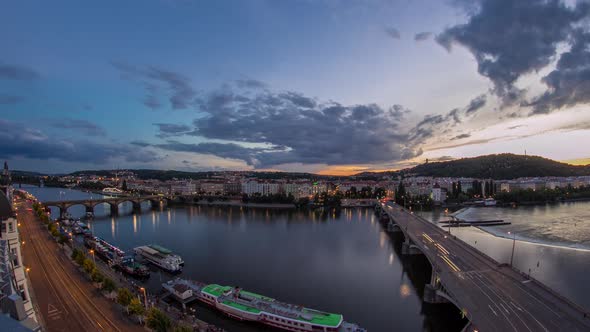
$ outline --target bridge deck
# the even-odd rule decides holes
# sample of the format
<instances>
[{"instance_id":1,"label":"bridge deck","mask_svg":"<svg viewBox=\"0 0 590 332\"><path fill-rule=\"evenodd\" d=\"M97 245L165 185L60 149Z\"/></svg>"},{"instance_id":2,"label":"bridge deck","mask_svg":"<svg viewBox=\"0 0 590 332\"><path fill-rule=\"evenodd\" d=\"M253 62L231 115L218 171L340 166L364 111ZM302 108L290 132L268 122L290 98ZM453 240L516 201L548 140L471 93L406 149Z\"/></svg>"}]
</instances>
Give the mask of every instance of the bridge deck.
<instances>
[{"instance_id":1,"label":"bridge deck","mask_svg":"<svg viewBox=\"0 0 590 332\"><path fill-rule=\"evenodd\" d=\"M414 243L428 258L436 271L445 290L451 295L473 324L482 331L590 331L590 315L581 308L536 281L531 281L510 267L500 264L484 254L460 240L448 235L443 229L413 214L393 203L382 206L384 210Z\"/></svg>"},{"instance_id":2,"label":"bridge deck","mask_svg":"<svg viewBox=\"0 0 590 332\"><path fill-rule=\"evenodd\" d=\"M165 196L155 195L148 196L123 196L103 198L93 199L68 200L56 201L43 201L42 204L46 206L53 206L68 205L68 206L89 204L90 203L94 204L105 203L113 203L131 201L161 200L166 198Z\"/></svg>"}]
</instances>

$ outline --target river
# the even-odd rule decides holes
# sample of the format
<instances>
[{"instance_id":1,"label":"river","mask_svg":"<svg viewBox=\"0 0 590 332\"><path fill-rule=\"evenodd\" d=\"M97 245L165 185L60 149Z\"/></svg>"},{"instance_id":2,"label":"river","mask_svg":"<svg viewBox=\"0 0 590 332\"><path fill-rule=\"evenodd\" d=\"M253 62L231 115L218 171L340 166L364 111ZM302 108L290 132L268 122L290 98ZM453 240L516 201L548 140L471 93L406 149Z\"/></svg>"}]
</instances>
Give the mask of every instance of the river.
<instances>
[{"instance_id":1,"label":"river","mask_svg":"<svg viewBox=\"0 0 590 332\"><path fill-rule=\"evenodd\" d=\"M141 245L155 243L168 247L183 257L187 263L181 277L214 283L233 285L288 302L344 315L345 320L357 323L371 331L460 331L464 322L453 305L435 306L422 304L421 297L424 286L430 277L430 264L421 256L400 256L401 238L385 233L370 209L344 209L339 212L305 211L203 206L177 206L153 210L147 202L139 214L133 214L131 204L123 203L118 216L110 217L108 206L97 206L95 219L88 224L95 234L125 250ZM544 209L520 210L510 226L494 227L499 235L509 231L517 233L514 260L515 267L527 272L531 268L530 274L579 304L590 307L590 292L584 283L590 255L587 250L566 248L563 244L585 246L589 237L577 232L565 232L566 226L557 227L554 236L559 238L558 246L551 243L552 235L541 238L534 235L551 233L552 215L559 216L557 223L562 224L565 217L579 220L574 227L586 230L586 216L590 203L581 203L573 210L566 205ZM513 239L501 238L475 228L453 228L451 232L501 262L509 262ZM261 326L233 321L204 306L196 305L197 317L233 331L274 331ZM41 200L80 199L98 195L68 189L27 187L29 191ZM461 216L466 219L483 218L508 219L507 214L517 212L499 207L466 210ZM172 277L155 269L145 285L151 292L158 293L160 283ZM445 218L444 213L437 211L422 214L434 222ZM86 212L81 205L69 208L73 216L81 216ZM527 220L526 227L516 220Z\"/></svg>"}]
</instances>

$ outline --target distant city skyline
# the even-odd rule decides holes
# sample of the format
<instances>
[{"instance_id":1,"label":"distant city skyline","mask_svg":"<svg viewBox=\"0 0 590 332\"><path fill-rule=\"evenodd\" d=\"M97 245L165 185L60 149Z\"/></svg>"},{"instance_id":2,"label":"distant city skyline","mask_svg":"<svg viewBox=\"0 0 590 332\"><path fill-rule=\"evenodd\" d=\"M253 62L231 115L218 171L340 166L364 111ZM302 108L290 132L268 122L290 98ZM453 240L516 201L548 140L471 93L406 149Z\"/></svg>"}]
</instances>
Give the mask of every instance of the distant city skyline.
<instances>
[{"instance_id":1,"label":"distant city skyline","mask_svg":"<svg viewBox=\"0 0 590 332\"><path fill-rule=\"evenodd\" d=\"M526 153L575 164L590 164L590 154L584 143L590 141L590 4L586 1L497 0L463 1L284 1L202 2L165 0L157 1L105 1L95 4L61 1L42 3L27 1L7 4L0 14L2 53L0 57L0 160L7 160L12 169L59 173L88 169L145 168L196 171L219 170L273 170L345 175L364 171L398 169L424 162L499 153Z\"/></svg>"}]
</instances>

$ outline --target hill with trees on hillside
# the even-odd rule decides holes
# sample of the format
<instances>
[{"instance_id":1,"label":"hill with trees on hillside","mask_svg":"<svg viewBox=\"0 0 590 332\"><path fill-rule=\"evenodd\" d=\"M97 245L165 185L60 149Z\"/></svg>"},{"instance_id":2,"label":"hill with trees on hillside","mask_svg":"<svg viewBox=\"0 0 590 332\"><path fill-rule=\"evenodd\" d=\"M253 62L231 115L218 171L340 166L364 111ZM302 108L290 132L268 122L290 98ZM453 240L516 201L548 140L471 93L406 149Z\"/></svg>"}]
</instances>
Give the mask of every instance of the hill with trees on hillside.
<instances>
[{"instance_id":1,"label":"hill with trees on hillside","mask_svg":"<svg viewBox=\"0 0 590 332\"><path fill-rule=\"evenodd\" d=\"M417 176L450 177L467 177L487 179L506 180L524 177L543 177L552 176L561 177L590 175L590 165L582 166L577 166L559 162L538 156L530 156L510 154L495 154L468 158L464 158L450 161L426 163L413 167L394 172L386 172L392 175ZM371 173L363 173L363 175L367 175ZM383 174L381 173L372 173L373 174Z\"/></svg>"}]
</instances>

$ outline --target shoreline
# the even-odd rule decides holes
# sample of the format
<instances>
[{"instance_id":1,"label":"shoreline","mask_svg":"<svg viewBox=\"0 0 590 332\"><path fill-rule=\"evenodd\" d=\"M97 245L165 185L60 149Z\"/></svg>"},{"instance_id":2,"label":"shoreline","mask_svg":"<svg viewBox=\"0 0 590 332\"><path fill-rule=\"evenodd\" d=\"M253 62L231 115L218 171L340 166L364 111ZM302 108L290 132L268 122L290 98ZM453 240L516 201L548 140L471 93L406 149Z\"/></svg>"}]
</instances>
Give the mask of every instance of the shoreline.
<instances>
[{"instance_id":1,"label":"shoreline","mask_svg":"<svg viewBox=\"0 0 590 332\"><path fill-rule=\"evenodd\" d=\"M587 252L590 252L590 247L586 246L581 247L573 243L570 244L566 243L550 243L542 242L542 240L533 239L528 237L516 236L516 241L547 247L572 250ZM509 240L513 240L512 237L504 236L495 233L490 231L490 226L472 226L488 234L498 238Z\"/></svg>"}]
</instances>

